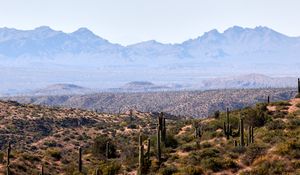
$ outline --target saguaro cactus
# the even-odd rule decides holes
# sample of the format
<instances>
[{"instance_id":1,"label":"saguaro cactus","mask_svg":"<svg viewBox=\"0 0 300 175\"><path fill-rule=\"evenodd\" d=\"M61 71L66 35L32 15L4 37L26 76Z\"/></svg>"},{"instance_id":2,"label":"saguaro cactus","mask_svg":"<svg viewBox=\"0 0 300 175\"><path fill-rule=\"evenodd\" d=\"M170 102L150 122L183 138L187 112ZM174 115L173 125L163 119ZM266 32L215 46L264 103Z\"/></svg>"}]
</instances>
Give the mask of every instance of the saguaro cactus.
<instances>
[{"instance_id":1,"label":"saguaro cactus","mask_svg":"<svg viewBox=\"0 0 300 175\"><path fill-rule=\"evenodd\" d=\"M254 131L253 126L249 126L248 129L248 143L251 144L249 143L254 143L254 136L253 138Z\"/></svg>"},{"instance_id":2,"label":"saguaro cactus","mask_svg":"<svg viewBox=\"0 0 300 175\"><path fill-rule=\"evenodd\" d=\"M82 172L82 149L83 148L79 147L79 153L78 166L78 170L81 174Z\"/></svg>"},{"instance_id":3,"label":"saguaro cactus","mask_svg":"<svg viewBox=\"0 0 300 175\"><path fill-rule=\"evenodd\" d=\"M166 121L164 117L164 113L162 111L159 115L158 120L158 124L160 131L161 135L160 140L161 138L161 142L165 143L166 135Z\"/></svg>"},{"instance_id":4,"label":"saguaro cactus","mask_svg":"<svg viewBox=\"0 0 300 175\"><path fill-rule=\"evenodd\" d=\"M198 148L199 147L201 136L202 138L202 130L201 125L195 124L195 127L194 136L196 140L196 144Z\"/></svg>"},{"instance_id":5,"label":"saguaro cactus","mask_svg":"<svg viewBox=\"0 0 300 175\"><path fill-rule=\"evenodd\" d=\"M151 142L150 138L148 138L147 143L147 151L145 155L146 155L146 163L149 164L150 162L150 148Z\"/></svg>"},{"instance_id":6,"label":"saguaro cactus","mask_svg":"<svg viewBox=\"0 0 300 175\"><path fill-rule=\"evenodd\" d=\"M94 175L95 174L96 175L100 175L100 171L99 168L96 168Z\"/></svg>"},{"instance_id":7,"label":"saguaro cactus","mask_svg":"<svg viewBox=\"0 0 300 175\"><path fill-rule=\"evenodd\" d=\"M161 161L161 147L160 143L161 139L160 141L161 137L160 139L161 135L161 133L160 126L157 126L157 157L159 164Z\"/></svg>"},{"instance_id":8,"label":"saguaro cactus","mask_svg":"<svg viewBox=\"0 0 300 175\"><path fill-rule=\"evenodd\" d=\"M300 78L298 78L298 94L300 94Z\"/></svg>"},{"instance_id":9,"label":"saguaro cactus","mask_svg":"<svg viewBox=\"0 0 300 175\"><path fill-rule=\"evenodd\" d=\"M106 143L106 151L105 149L106 153L107 154L105 154L107 159L111 158L110 157L110 144L108 140Z\"/></svg>"},{"instance_id":10,"label":"saguaro cactus","mask_svg":"<svg viewBox=\"0 0 300 175\"><path fill-rule=\"evenodd\" d=\"M138 175L142 175L143 174L144 166L144 147L142 141L143 143L142 136L140 133L139 138L139 164Z\"/></svg>"},{"instance_id":11,"label":"saguaro cactus","mask_svg":"<svg viewBox=\"0 0 300 175\"><path fill-rule=\"evenodd\" d=\"M162 131L162 140L165 144L166 138L166 120L163 116L163 120Z\"/></svg>"},{"instance_id":12,"label":"saguaro cactus","mask_svg":"<svg viewBox=\"0 0 300 175\"><path fill-rule=\"evenodd\" d=\"M195 138L201 138L202 136L202 127L200 125L196 125L198 126L195 126L195 130L194 134Z\"/></svg>"},{"instance_id":13,"label":"saguaro cactus","mask_svg":"<svg viewBox=\"0 0 300 175\"><path fill-rule=\"evenodd\" d=\"M241 147L245 146L244 137L244 126L243 119L241 116L240 121L240 133L239 131L240 135L240 146L243 146Z\"/></svg>"},{"instance_id":14,"label":"saguaro cactus","mask_svg":"<svg viewBox=\"0 0 300 175\"><path fill-rule=\"evenodd\" d=\"M44 166L42 164L41 168L41 172L40 175L44 175Z\"/></svg>"},{"instance_id":15,"label":"saguaro cactus","mask_svg":"<svg viewBox=\"0 0 300 175\"><path fill-rule=\"evenodd\" d=\"M6 174L9 175L10 175L10 158L11 148L11 144L9 140L8 144L7 153L7 166L6 164L7 169Z\"/></svg>"},{"instance_id":16,"label":"saguaro cactus","mask_svg":"<svg viewBox=\"0 0 300 175\"><path fill-rule=\"evenodd\" d=\"M270 101L270 96L267 96L267 102L269 105Z\"/></svg>"},{"instance_id":17,"label":"saguaro cactus","mask_svg":"<svg viewBox=\"0 0 300 175\"><path fill-rule=\"evenodd\" d=\"M229 138L232 134L232 129L230 124L229 115L229 110L227 107L226 112L226 122L224 122L223 127L224 135L226 135L226 138L229 139Z\"/></svg>"}]
</instances>

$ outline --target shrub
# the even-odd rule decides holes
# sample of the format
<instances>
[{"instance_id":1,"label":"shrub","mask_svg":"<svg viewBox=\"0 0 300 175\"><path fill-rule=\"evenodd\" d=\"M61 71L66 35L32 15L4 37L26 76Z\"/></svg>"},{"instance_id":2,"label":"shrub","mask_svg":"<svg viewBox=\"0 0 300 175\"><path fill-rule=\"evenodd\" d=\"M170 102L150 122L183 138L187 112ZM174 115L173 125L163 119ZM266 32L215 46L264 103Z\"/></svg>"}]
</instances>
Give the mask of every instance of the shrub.
<instances>
[{"instance_id":1,"label":"shrub","mask_svg":"<svg viewBox=\"0 0 300 175\"><path fill-rule=\"evenodd\" d=\"M208 158L201 160L201 165L204 169L209 170L211 170L215 172L222 170L223 168L224 163L222 159L221 158L217 158L213 157L212 158Z\"/></svg>"},{"instance_id":2,"label":"shrub","mask_svg":"<svg viewBox=\"0 0 300 175\"><path fill-rule=\"evenodd\" d=\"M177 172L178 171L176 167L174 166L168 166L164 168L161 168L159 171L159 173L161 175L171 175Z\"/></svg>"},{"instance_id":3,"label":"shrub","mask_svg":"<svg viewBox=\"0 0 300 175\"><path fill-rule=\"evenodd\" d=\"M120 172L121 166L118 162L114 161L110 162L106 162L108 163L101 162L99 166L100 171L101 170L103 175L114 175L118 174L119 170Z\"/></svg>"},{"instance_id":4,"label":"shrub","mask_svg":"<svg viewBox=\"0 0 300 175\"><path fill-rule=\"evenodd\" d=\"M289 156L293 158L300 159L300 141L292 140L293 141L289 141L279 144L277 147L276 152L281 155L284 156Z\"/></svg>"},{"instance_id":5,"label":"shrub","mask_svg":"<svg viewBox=\"0 0 300 175\"><path fill-rule=\"evenodd\" d=\"M251 126L258 127L264 126L270 118L267 114L263 107L258 105L256 108L246 108L240 113L244 116L244 120L246 124Z\"/></svg>"},{"instance_id":6,"label":"shrub","mask_svg":"<svg viewBox=\"0 0 300 175\"><path fill-rule=\"evenodd\" d=\"M48 140L50 141L45 141L44 144L45 146L50 147L56 147L57 145L56 141L52 140Z\"/></svg>"},{"instance_id":7,"label":"shrub","mask_svg":"<svg viewBox=\"0 0 300 175\"><path fill-rule=\"evenodd\" d=\"M183 152L188 152L194 150L195 150L195 145L191 144L183 144L185 145L181 145L180 148Z\"/></svg>"},{"instance_id":8,"label":"shrub","mask_svg":"<svg viewBox=\"0 0 300 175\"><path fill-rule=\"evenodd\" d=\"M291 104L289 102L285 101L280 101L276 102L272 102L271 105L274 106L291 106Z\"/></svg>"},{"instance_id":9,"label":"shrub","mask_svg":"<svg viewBox=\"0 0 300 175\"><path fill-rule=\"evenodd\" d=\"M105 155L106 151L106 144L109 140L108 138L100 136L99 136L95 138L94 141L92 148L92 152L95 156L100 157ZM115 146L111 141L110 144L110 156L112 157L116 157L116 150Z\"/></svg>"},{"instance_id":10,"label":"shrub","mask_svg":"<svg viewBox=\"0 0 300 175\"><path fill-rule=\"evenodd\" d=\"M31 162L36 161L40 161L40 158L36 155L27 153L23 153L22 156L24 160L27 160Z\"/></svg>"},{"instance_id":11,"label":"shrub","mask_svg":"<svg viewBox=\"0 0 300 175\"><path fill-rule=\"evenodd\" d=\"M287 128L292 129L294 129L300 126L300 119L298 118L294 118L296 119L290 119L287 125Z\"/></svg>"},{"instance_id":12,"label":"shrub","mask_svg":"<svg viewBox=\"0 0 300 175\"><path fill-rule=\"evenodd\" d=\"M250 171L250 174L260 175L273 174L286 174L290 171L288 168L288 167L284 161L275 159L269 160L266 158L264 158L254 164L257 165L254 167L252 171Z\"/></svg>"},{"instance_id":13,"label":"shrub","mask_svg":"<svg viewBox=\"0 0 300 175\"><path fill-rule=\"evenodd\" d=\"M264 146L262 146L253 144L251 145L250 145L246 151L244 156L242 158L242 162L247 165L251 165L255 159L264 154L264 153L266 149Z\"/></svg>"},{"instance_id":14,"label":"shrub","mask_svg":"<svg viewBox=\"0 0 300 175\"><path fill-rule=\"evenodd\" d=\"M266 126L268 130L272 130L283 129L285 128L285 123L281 120L275 120L270 122L266 125Z\"/></svg>"},{"instance_id":15,"label":"shrub","mask_svg":"<svg viewBox=\"0 0 300 175\"><path fill-rule=\"evenodd\" d=\"M207 158L215 157L219 157L219 152L220 154L219 150L218 150L214 148L206 148L208 149L201 150L198 154L199 157L204 159Z\"/></svg>"},{"instance_id":16,"label":"shrub","mask_svg":"<svg viewBox=\"0 0 300 175\"><path fill-rule=\"evenodd\" d=\"M177 141L174 137L173 135L168 135L166 136L165 145L167 147L176 148L178 146L178 142Z\"/></svg>"},{"instance_id":17,"label":"shrub","mask_svg":"<svg viewBox=\"0 0 300 175\"><path fill-rule=\"evenodd\" d=\"M225 159L221 157L213 157L209 158L203 159L201 161L201 165L204 169L209 170L211 170L215 172L220 171L226 169L237 169L238 167L237 163L230 159Z\"/></svg>"},{"instance_id":18,"label":"shrub","mask_svg":"<svg viewBox=\"0 0 300 175\"><path fill-rule=\"evenodd\" d=\"M62 158L61 153L61 151L57 149L54 148L50 148L47 150L47 154L53 158L57 161L61 159Z\"/></svg>"},{"instance_id":19,"label":"shrub","mask_svg":"<svg viewBox=\"0 0 300 175\"><path fill-rule=\"evenodd\" d=\"M214 112L214 118L217 119L220 117L220 111L218 110Z\"/></svg>"},{"instance_id":20,"label":"shrub","mask_svg":"<svg viewBox=\"0 0 300 175\"><path fill-rule=\"evenodd\" d=\"M208 148L212 147L211 143L207 142L203 142L201 145L202 148Z\"/></svg>"},{"instance_id":21,"label":"shrub","mask_svg":"<svg viewBox=\"0 0 300 175\"><path fill-rule=\"evenodd\" d=\"M130 129L137 129L137 125L133 124L129 124L127 127Z\"/></svg>"},{"instance_id":22,"label":"shrub","mask_svg":"<svg viewBox=\"0 0 300 175\"><path fill-rule=\"evenodd\" d=\"M188 167L184 168L183 172L188 175L200 175L204 174L202 168L195 166L186 166Z\"/></svg>"}]
</instances>

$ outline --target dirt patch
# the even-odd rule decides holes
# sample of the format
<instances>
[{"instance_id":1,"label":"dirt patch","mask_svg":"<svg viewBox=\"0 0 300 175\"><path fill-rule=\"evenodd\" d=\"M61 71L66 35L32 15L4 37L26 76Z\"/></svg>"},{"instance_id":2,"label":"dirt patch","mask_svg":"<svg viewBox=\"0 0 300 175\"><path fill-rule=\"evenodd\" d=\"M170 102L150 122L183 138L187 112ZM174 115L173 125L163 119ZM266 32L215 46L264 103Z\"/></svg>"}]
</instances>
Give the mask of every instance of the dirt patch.
<instances>
[{"instance_id":1,"label":"dirt patch","mask_svg":"<svg viewBox=\"0 0 300 175\"><path fill-rule=\"evenodd\" d=\"M192 128L192 125L187 125L183 127L182 127L180 131L177 135L178 136L185 134L187 131L188 130Z\"/></svg>"}]
</instances>

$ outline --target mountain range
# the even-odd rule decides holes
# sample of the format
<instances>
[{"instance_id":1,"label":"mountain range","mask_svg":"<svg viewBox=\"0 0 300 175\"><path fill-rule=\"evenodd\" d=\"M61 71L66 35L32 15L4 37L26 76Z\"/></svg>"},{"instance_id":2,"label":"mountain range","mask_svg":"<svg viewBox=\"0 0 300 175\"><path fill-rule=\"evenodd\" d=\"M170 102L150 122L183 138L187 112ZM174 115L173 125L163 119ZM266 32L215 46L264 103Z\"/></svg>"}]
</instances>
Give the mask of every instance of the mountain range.
<instances>
[{"instance_id":1,"label":"mountain range","mask_svg":"<svg viewBox=\"0 0 300 175\"><path fill-rule=\"evenodd\" d=\"M153 40L143 42L126 46L111 43L107 40L96 35L91 31L86 28L81 28L72 33L65 33L61 31L56 31L47 26L43 26L32 30L21 30L6 28L0 28L0 54L4 57L16 58L19 57L43 57L54 58L59 55L66 54L76 55L81 54L88 54L92 56L106 56L107 58L119 58L128 59L132 61L138 58L144 58L153 59L158 57L184 59L189 59L193 58L200 59L212 59L235 56L245 56L251 54L260 54L280 53L286 51L297 50L300 45L300 37L289 37L266 27L246 28L235 26L228 29L221 33L214 29L195 39L190 39L179 44L163 44Z\"/></svg>"},{"instance_id":2,"label":"mountain range","mask_svg":"<svg viewBox=\"0 0 300 175\"><path fill-rule=\"evenodd\" d=\"M214 29L197 38L187 40L181 43L173 44L165 44L152 40L126 46L109 42L109 41L98 36L86 28L81 28L74 32L68 33L54 30L47 26L43 26L32 30L20 30L9 28L0 28L0 80L1 86L0 93L4 93L30 90L47 86L47 85L64 83L100 89L109 88L116 88L128 82L135 81L149 81L158 84L167 84L198 85L204 78L218 78L253 73L265 74L271 76L289 76L296 77L300 72L300 37L290 37L266 27L246 28L236 26L229 28L222 33Z\"/></svg>"}]
</instances>

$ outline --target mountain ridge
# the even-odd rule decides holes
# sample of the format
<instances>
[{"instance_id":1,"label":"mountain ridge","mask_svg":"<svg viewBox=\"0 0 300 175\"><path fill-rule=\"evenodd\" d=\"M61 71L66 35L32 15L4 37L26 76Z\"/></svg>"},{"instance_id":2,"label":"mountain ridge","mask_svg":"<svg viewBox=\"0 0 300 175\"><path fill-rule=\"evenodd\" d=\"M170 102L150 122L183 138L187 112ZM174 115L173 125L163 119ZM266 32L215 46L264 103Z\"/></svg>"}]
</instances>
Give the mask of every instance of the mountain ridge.
<instances>
[{"instance_id":1,"label":"mountain ridge","mask_svg":"<svg viewBox=\"0 0 300 175\"><path fill-rule=\"evenodd\" d=\"M292 37L285 35L267 27L245 28L237 26L230 27L223 32L222 33L215 29L210 31L206 32L198 37L193 39L188 39L180 43L162 43L155 40L150 40L136 43L125 46L117 43L113 43L108 40L101 37L95 34L87 28L82 27L71 33L66 33L62 31L54 30L47 26L42 26L36 28L32 30L21 30L13 28L0 28L0 44L4 41L6 42L18 39L32 39L36 40L40 39L45 42L55 41L55 37L59 37L66 42L79 42L76 39L87 42L89 40L94 41L94 47L105 44L107 45L114 46L116 50L121 49L125 49L144 47L151 47L152 49L156 47L169 47L176 48L180 47L185 48L189 46L205 44L213 44L226 42L230 41L232 42L236 42L239 40L230 40L235 39L245 40L251 38L250 36L256 35L262 37L270 37L265 39L265 43L269 38L272 42L278 39L282 42L288 39L292 40L296 40L300 43L300 37ZM104 50L110 48L107 46L109 48L103 48ZM31 43L24 43L25 45ZM67 47L63 48L67 50ZM99 48L101 52L101 48Z\"/></svg>"},{"instance_id":2,"label":"mountain ridge","mask_svg":"<svg viewBox=\"0 0 300 175\"><path fill-rule=\"evenodd\" d=\"M70 33L66 33L43 26L29 31L4 28L0 28L0 81L1 85L0 93L6 93L8 89L22 88L27 89L34 89L57 83L66 83L76 84L81 81L83 86L94 88L116 88L127 82L139 80L154 82L156 84L195 84L208 77L220 77L255 73L273 76L298 76L300 72L300 38L286 36L266 27L246 28L234 26L221 33L215 29L196 38L175 44L164 44L154 40L142 42L133 45L125 46L111 42L96 35L87 28L82 28Z\"/></svg>"}]
</instances>

